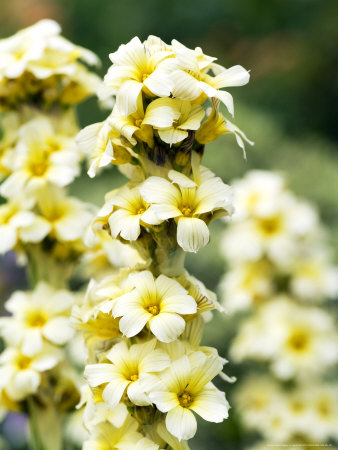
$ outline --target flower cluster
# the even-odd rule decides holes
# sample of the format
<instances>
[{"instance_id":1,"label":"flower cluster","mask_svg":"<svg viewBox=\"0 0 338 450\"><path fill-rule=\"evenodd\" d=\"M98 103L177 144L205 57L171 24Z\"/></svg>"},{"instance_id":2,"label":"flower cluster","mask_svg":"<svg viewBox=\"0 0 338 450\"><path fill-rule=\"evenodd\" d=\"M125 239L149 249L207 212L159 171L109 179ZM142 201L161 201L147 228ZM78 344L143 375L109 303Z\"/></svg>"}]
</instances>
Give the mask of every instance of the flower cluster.
<instances>
[{"instance_id":1,"label":"flower cluster","mask_svg":"<svg viewBox=\"0 0 338 450\"><path fill-rule=\"evenodd\" d=\"M74 45L60 36L60 26L51 20L44 20L0 42L0 106L2 113L0 124L2 139L0 145L0 193L4 200L0 206L0 255L15 250L19 262L26 265L31 291L16 291L4 305L10 317L0 318L0 333L7 347L0 356L0 403L7 411L16 410L28 413L32 427L32 439L43 440L34 442L35 448L58 448L63 436L50 432L59 428L64 412L73 410L80 397L79 379L66 350L74 334L69 318L72 307L77 301L76 295L70 292L68 283L85 249L84 234L94 215L94 207L68 195L67 187L80 172L80 163L84 157L74 142L78 127L73 105L92 94L98 80L79 60L93 64L97 59L90 51ZM48 437L55 442L49 447ZM40 421L34 419L37 413Z\"/></svg>"},{"instance_id":2,"label":"flower cluster","mask_svg":"<svg viewBox=\"0 0 338 450\"><path fill-rule=\"evenodd\" d=\"M142 42L136 37L110 55L112 64L99 91L100 99L113 104L112 112L105 121L88 126L78 134L77 141L80 151L90 156L89 174L92 178L100 168L111 164L116 165L129 180L124 186L107 193L104 205L93 222L94 242L107 245L108 240L133 248L134 255L124 252L125 267L90 282L84 303L73 308L73 324L83 332L88 351L88 363L84 372L91 390L84 391L84 424L90 434L83 448L158 448L187 449L187 440L195 436L197 425L194 413L211 422L220 422L227 417L229 406L224 395L211 381L221 373L225 361L214 348L200 346L204 323L210 316L210 310L222 309L213 293L184 269L185 252L196 252L209 242L209 223L215 218L233 213L231 188L201 164L205 144L226 133L233 133L242 148L245 135L220 113L220 102L233 114L233 96L221 88L243 85L249 81L249 73L239 65L225 70L199 48L192 50L175 41L168 45L154 35ZM205 121L206 107L209 114Z\"/></svg>"},{"instance_id":3,"label":"flower cluster","mask_svg":"<svg viewBox=\"0 0 338 450\"><path fill-rule=\"evenodd\" d=\"M336 396L337 385L327 383L323 388L318 388L321 378L338 362L338 336L334 317L323 308L323 302L336 297L338 293L337 268L333 266L324 231L316 211L311 205L297 198L285 185L284 179L279 175L270 172L254 171L247 174L243 180L234 183L234 194L237 208L231 223L225 233L222 248L230 268L220 284L224 307L231 312L249 310L250 314L241 323L230 350L232 359L239 362L247 360L265 363L272 374L259 382L253 377L239 387L236 395L244 425L249 428L258 430L267 441L286 445L296 441L304 445L308 442L326 442L337 437L333 423L337 416L337 410L331 403Z\"/></svg>"},{"instance_id":4,"label":"flower cluster","mask_svg":"<svg viewBox=\"0 0 338 450\"><path fill-rule=\"evenodd\" d=\"M42 20L34 25L20 31L8 38L0 40L0 110L16 110L22 102L43 106L50 106L54 104L67 106L77 104L95 92L99 83L99 78L88 70L85 64L90 65L98 64L98 59L96 55L87 49L74 45L60 35L61 28L57 23L51 20Z\"/></svg>"}]
</instances>

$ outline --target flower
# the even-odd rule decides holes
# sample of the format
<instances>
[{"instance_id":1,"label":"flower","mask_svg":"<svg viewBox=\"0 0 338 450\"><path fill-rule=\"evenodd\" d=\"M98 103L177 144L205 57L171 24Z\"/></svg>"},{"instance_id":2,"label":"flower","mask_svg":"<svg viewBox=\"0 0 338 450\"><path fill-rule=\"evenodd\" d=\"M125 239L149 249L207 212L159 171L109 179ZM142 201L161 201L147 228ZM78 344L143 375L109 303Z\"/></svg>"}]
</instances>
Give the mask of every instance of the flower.
<instances>
[{"instance_id":1,"label":"flower","mask_svg":"<svg viewBox=\"0 0 338 450\"><path fill-rule=\"evenodd\" d=\"M127 450L133 448L140 450L157 450L159 447L137 431L138 427L138 424L136 420L129 415L122 426L118 428L109 422L102 422L98 424L92 429L88 439L83 444L83 450L112 450L116 449Z\"/></svg>"},{"instance_id":2,"label":"flower","mask_svg":"<svg viewBox=\"0 0 338 450\"><path fill-rule=\"evenodd\" d=\"M201 171L199 183L174 170L170 170L168 176L172 183L166 179L152 176L147 179L142 185L140 189L143 199L152 205L150 210L162 221L174 218L177 224L177 242L185 251L192 252L196 252L208 243L209 239L209 230L205 220L211 220L216 211L223 214L229 214L232 212L231 197L231 191L229 186L225 185L219 177L215 177L210 171Z\"/></svg>"},{"instance_id":3,"label":"flower","mask_svg":"<svg viewBox=\"0 0 338 450\"><path fill-rule=\"evenodd\" d=\"M35 102L41 102L41 100L49 106L51 103L58 102L67 105L77 103L95 92L99 82L99 78L88 70L82 61L90 65L98 64L99 60L95 54L88 50L73 44L59 35L61 30L59 25L51 20L42 20L8 38L0 40L0 79L2 104L13 109L20 102L34 98Z\"/></svg>"},{"instance_id":4,"label":"flower","mask_svg":"<svg viewBox=\"0 0 338 450\"><path fill-rule=\"evenodd\" d=\"M228 404L223 393L218 390L210 381L221 371L222 364L219 358L212 356L204 357L197 363L193 364L189 357L185 356L173 362L167 370L157 376L158 382L155 381L155 377L144 378L143 385L148 393L151 400L161 412L167 413L165 423L169 432L180 440L182 439L186 440L191 438L195 435L197 427L197 423L192 411L194 411L207 421L216 422L222 422L228 415Z\"/></svg>"},{"instance_id":5,"label":"flower","mask_svg":"<svg viewBox=\"0 0 338 450\"><path fill-rule=\"evenodd\" d=\"M18 198L9 200L8 202L0 206L0 231L1 235L0 246L0 253L5 253L15 247L18 242L25 243L36 243L42 241L50 231L51 228L49 223L43 218L32 211L34 203L34 198L29 196L29 198L20 196Z\"/></svg>"},{"instance_id":6,"label":"flower","mask_svg":"<svg viewBox=\"0 0 338 450\"><path fill-rule=\"evenodd\" d=\"M57 291L46 283L40 282L33 292L16 291L5 304L6 310L12 313L12 316L6 317L0 319L0 325L5 341L9 344L16 347L21 346L21 353L29 357L42 351L45 339L50 342L57 345L63 345L72 338L74 331L71 327L68 316L74 300L73 295L65 290Z\"/></svg>"},{"instance_id":7,"label":"flower","mask_svg":"<svg viewBox=\"0 0 338 450\"><path fill-rule=\"evenodd\" d=\"M181 48L176 52L176 66L171 75L174 85L172 92L173 97L183 100L194 101L201 103L208 98L219 99L227 108L232 115L234 114L233 101L232 95L225 91L219 90L225 87L236 86L241 86L248 83L250 75L242 66L237 65L227 69L213 63L208 65L202 69L200 67L200 54L188 52ZM214 72L215 76L208 74L210 69Z\"/></svg>"},{"instance_id":8,"label":"flower","mask_svg":"<svg viewBox=\"0 0 338 450\"><path fill-rule=\"evenodd\" d=\"M142 377L147 374L161 371L168 367L170 362L169 357L166 353L161 350L155 350L156 340L154 339L141 344L136 344L129 346L123 341L115 345L105 356L109 363L90 364L85 367L85 375L90 386L94 387L106 384L103 390L102 397L105 402L111 407L115 406L120 402L125 390L127 396L132 403L140 406L152 404L144 391L141 382Z\"/></svg>"},{"instance_id":9,"label":"flower","mask_svg":"<svg viewBox=\"0 0 338 450\"><path fill-rule=\"evenodd\" d=\"M145 124L151 125L157 130L161 140L171 145L180 143L182 141L188 136L188 130L192 130L194 131L198 129L205 113L203 109L200 105L194 104L188 101L181 100L176 98L160 98L151 102L147 108L144 119L142 123Z\"/></svg>"},{"instance_id":10,"label":"flower","mask_svg":"<svg viewBox=\"0 0 338 450\"><path fill-rule=\"evenodd\" d=\"M0 390L4 390L9 397L13 400L18 401L22 400L29 395L34 394L37 390L41 382L41 373L51 369L57 365L62 359L62 352L57 348L49 344L44 343L40 351L34 355L30 356L24 355L18 348L8 347L0 356Z\"/></svg>"},{"instance_id":11,"label":"flower","mask_svg":"<svg viewBox=\"0 0 338 450\"><path fill-rule=\"evenodd\" d=\"M338 336L331 316L321 309L313 307L304 307L294 303L289 299L281 297L262 306L256 316L247 319L243 324L231 347L231 355L234 360L240 361L245 358L270 362L271 368L275 375L282 379L298 378L303 379L311 373L318 373L336 363L338 359ZM265 336L269 336L268 341Z\"/></svg>"},{"instance_id":12,"label":"flower","mask_svg":"<svg viewBox=\"0 0 338 450\"><path fill-rule=\"evenodd\" d=\"M196 134L196 140L202 144L206 144L215 140L220 136L227 134L234 134L237 142L239 146L243 151L245 157L245 149L244 140L251 145L254 145L239 128L224 117L219 111L219 101L213 100L213 107L210 114L197 131Z\"/></svg>"},{"instance_id":13,"label":"flower","mask_svg":"<svg viewBox=\"0 0 338 450\"><path fill-rule=\"evenodd\" d=\"M97 169L104 167L111 163L117 165L129 163L132 157L128 146L128 142L123 142L120 137L119 132L111 126L107 120L102 122L96 123L88 126L79 132L76 138L76 142L79 149L85 154L89 156L90 165L89 166L88 174L92 179L96 174Z\"/></svg>"},{"instance_id":14,"label":"flower","mask_svg":"<svg viewBox=\"0 0 338 450\"><path fill-rule=\"evenodd\" d=\"M163 275L161 275L155 279L150 271L143 271L138 273L132 273L129 278L134 289L130 292L116 298L113 310L113 317L121 317L119 324L121 332L128 337L136 336L144 327L147 324L154 335L159 341L166 342L170 342L178 338L184 330L185 326L185 320L180 316L187 314L194 314L197 310L196 302L178 282Z\"/></svg>"},{"instance_id":15,"label":"flower","mask_svg":"<svg viewBox=\"0 0 338 450\"><path fill-rule=\"evenodd\" d=\"M73 138L66 134L57 131L54 124L46 117L39 117L30 121L20 129L18 141L16 148L16 156L12 174L3 183L0 190L1 194L10 198L18 195L24 190L29 194L34 193L42 187L44 187L49 183L55 184L60 187L68 185L79 173L79 162L80 156L75 147Z\"/></svg>"},{"instance_id":16,"label":"flower","mask_svg":"<svg viewBox=\"0 0 338 450\"><path fill-rule=\"evenodd\" d=\"M50 185L45 189L40 191L37 197L37 206L41 215L50 225L50 236L62 241L73 241L82 238L85 230L92 218L92 214L90 206L73 197L66 196L65 192L56 186Z\"/></svg>"},{"instance_id":17,"label":"flower","mask_svg":"<svg viewBox=\"0 0 338 450\"><path fill-rule=\"evenodd\" d=\"M103 100L112 95L116 95L116 105L121 114L126 117L137 111L137 101L141 91L150 96L169 97L173 83L169 75L162 68L164 60L173 55L172 50L163 42L158 37L150 36L143 44L138 37L134 37L128 44L121 45L116 52L109 55L113 65L108 71L104 79L104 84L99 93L99 97Z\"/></svg>"},{"instance_id":18,"label":"flower","mask_svg":"<svg viewBox=\"0 0 338 450\"><path fill-rule=\"evenodd\" d=\"M115 238L119 235L124 239L131 241L135 241L139 237L141 230L140 225L147 226L148 223L154 224L161 223L159 221L150 209L150 205L143 200L138 187L131 189L126 186L108 198L108 203L113 206L113 211L110 215L108 220L112 237Z\"/></svg>"}]
</instances>

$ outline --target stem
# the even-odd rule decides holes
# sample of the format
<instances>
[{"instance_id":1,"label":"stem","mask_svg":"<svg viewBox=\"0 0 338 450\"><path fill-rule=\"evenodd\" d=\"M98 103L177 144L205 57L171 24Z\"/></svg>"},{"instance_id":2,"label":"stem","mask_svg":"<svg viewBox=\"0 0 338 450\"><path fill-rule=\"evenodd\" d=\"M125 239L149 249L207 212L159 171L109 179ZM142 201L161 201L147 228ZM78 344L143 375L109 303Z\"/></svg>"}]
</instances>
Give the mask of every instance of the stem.
<instances>
[{"instance_id":1,"label":"stem","mask_svg":"<svg viewBox=\"0 0 338 450\"><path fill-rule=\"evenodd\" d=\"M62 442L61 421L59 416L52 404L45 407L41 407L35 402L33 398L29 398L28 401L30 436L30 447L34 450L62 450Z\"/></svg>"}]
</instances>

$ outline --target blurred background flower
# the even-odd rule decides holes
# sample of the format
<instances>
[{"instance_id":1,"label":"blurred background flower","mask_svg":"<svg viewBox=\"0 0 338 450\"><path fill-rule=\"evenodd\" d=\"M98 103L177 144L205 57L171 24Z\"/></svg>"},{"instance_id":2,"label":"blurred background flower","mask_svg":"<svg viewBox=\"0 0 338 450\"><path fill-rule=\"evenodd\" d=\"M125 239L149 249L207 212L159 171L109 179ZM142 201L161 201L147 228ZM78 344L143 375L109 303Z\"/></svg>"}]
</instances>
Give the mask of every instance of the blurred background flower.
<instances>
[{"instance_id":1,"label":"blurred background flower","mask_svg":"<svg viewBox=\"0 0 338 450\"><path fill-rule=\"evenodd\" d=\"M239 64L252 71L250 84L240 89L230 88L236 95L235 123L255 142L255 147L247 149L247 162L244 161L233 136L225 136L208 145L204 163L225 180L242 177L249 169L270 169L284 172L289 185L295 193L317 205L323 222L330 230L333 253L337 256L338 244L338 210L336 206L338 159L336 145L338 134L336 123L338 99L338 60L336 48L338 4L336 0L214 0L173 0L166 2L155 0L124 0L1 0L0 37L6 37L46 16L56 20L63 26L63 35L75 43L90 49L99 55L103 63L99 71L102 76L110 65L108 55L136 35L142 40L150 34L158 35L167 42L176 39L190 47L201 46L206 54L218 56L219 63L227 67ZM241 427L234 405L229 419L221 425L199 423L200 433L190 446L195 450L209 448L239 450L249 447L253 441L253 436L248 436ZM192 254L188 256L189 270L214 290L226 269L219 250L224 224L216 222L211 225L213 239L209 245L199 251L199 258ZM81 199L101 205L108 186L122 184L122 176L116 169L104 172L92 182L85 173L71 186L71 193ZM206 332L207 344L216 346L222 356L228 357L229 344L236 331L234 321L219 315ZM24 283L22 274L7 267L12 264L11 255L6 255L0 280L1 300L5 301L11 291ZM79 107L81 127L103 119L107 113L100 110L96 99L92 98ZM13 436L22 421L18 418L4 424L2 429ZM239 379L248 371L246 365L236 366L231 362L230 367ZM24 449L22 439L10 442L10 449ZM336 302L331 302L330 309L337 312Z\"/></svg>"}]
</instances>

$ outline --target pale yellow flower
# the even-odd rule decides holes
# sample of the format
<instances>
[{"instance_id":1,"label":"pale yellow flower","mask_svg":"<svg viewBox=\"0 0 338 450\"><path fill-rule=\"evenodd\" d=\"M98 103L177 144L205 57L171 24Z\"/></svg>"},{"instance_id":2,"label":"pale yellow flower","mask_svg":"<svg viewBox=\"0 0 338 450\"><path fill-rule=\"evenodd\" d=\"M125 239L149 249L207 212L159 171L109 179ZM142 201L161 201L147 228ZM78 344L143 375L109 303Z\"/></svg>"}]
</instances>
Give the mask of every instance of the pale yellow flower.
<instances>
[{"instance_id":1,"label":"pale yellow flower","mask_svg":"<svg viewBox=\"0 0 338 450\"><path fill-rule=\"evenodd\" d=\"M125 186L111 196L106 204L106 212L111 204L112 211L109 217L108 221L110 228L110 232L113 238L120 236L124 239L130 241L134 241L139 237L141 230L141 225L146 227L149 224L161 223L150 209L150 205L144 201L140 193L139 186L132 189Z\"/></svg>"},{"instance_id":2,"label":"pale yellow flower","mask_svg":"<svg viewBox=\"0 0 338 450\"><path fill-rule=\"evenodd\" d=\"M144 438L142 434L138 432L138 422L130 416L128 416L123 425L118 428L109 422L103 422L96 425L91 432L88 439L83 443L83 450L113 450L117 449L126 450L132 449L143 450L157 450L159 446L146 439L145 446L140 443Z\"/></svg>"},{"instance_id":3,"label":"pale yellow flower","mask_svg":"<svg viewBox=\"0 0 338 450\"><path fill-rule=\"evenodd\" d=\"M185 50L177 51L175 60L176 66L172 72L171 77L174 82L174 87L172 90L173 97L185 100L203 103L208 97L218 99L224 104L233 116L234 111L233 104L233 99L230 93L220 90L225 87L240 86L248 83L250 75L242 66L237 65L227 69L212 63L201 69L201 55L189 53ZM215 76L207 74L211 68L216 74Z\"/></svg>"},{"instance_id":4,"label":"pale yellow flower","mask_svg":"<svg viewBox=\"0 0 338 450\"><path fill-rule=\"evenodd\" d=\"M126 117L120 113L117 107L115 106L111 115L107 119L108 124L109 124L130 142L131 145L135 146L137 143L137 139L147 143L147 144L151 149L154 145L153 134L153 130L151 126L144 121L145 117L143 102L142 96L139 96L137 102L137 110L131 114Z\"/></svg>"},{"instance_id":5,"label":"pale yellow flower","mask_svg":"<svg viewBox=\"0 0 338 450\"><path fill-rule=\"evenodd\" d=\"M74 144L74 139L68 135L57 131L53 122L46 117L39 117L32 120L20 129L18 142L16 148L16 156L12 174L4 182L1 187L1 194L7 197L17 196L24 189L29 193L33 193L50 183L60 186L65 186L72 182L75 177L79 174L79 163L80 155Z\"/></svg>"},{"instance_id":6,"label":"pale yellow flower","mask_svg":"<svg viewBox=\"0 0 338 450\"><path fill-rule=\"evenodd\" d=\"M169 366L170 361L168 355L161 350L155 350L156 340L154 339L143 344L134 344L129 347L124 341L117 344L105 355L109 363L91 364L87 365L85 369L85 375L90 386L95 387L104 384L106 385L103 390L102 397L107 404L111 407L115 406L120 402L125 390L127 396L132 403L140 406L152 404L142 387L141 380L146 374L160 372Z\"/></svg>"},{"instance_id":7,"label":"pale yellow flower","mask_svg":"<svg viewBox=\"0 0 338 450\"><path fill-rule=\"evenodd\" d=\"M121 45L115 53L110 54L110 58L113 64L104 78L104 85L99 92L100 99L104 99L112 95L116 95L116 105L121 114L126 117L133 113L137 110L137 100L142 91L147 95L154 96L169 97L173 83L167 71L163 69L161 63L173 54L169 47L158 38L151 36L143 44L138 37L133 38L128 44Z\"/></svg>"},{"instance_id":8,"label":"pale yellow flower","mask_svg":"<svg viewBox=\"0 0 338 450\"><path fill-rule=\"evenodd\" d=\"M24 354L17 348L8 347L0 356L0 390L4 390L11 399L17 401L23 400L29 395L36 393L41 382L41 373L49 370L56 366L61 361L63 354L61 350L49 344L44 343L41 351L33 356L28 356Z\"/></svg>"},{"instance_id":9,"label":"pale yellow flower","mask_svg":"<svg viewBox=\"0 0 338 450\"><path fill-rule=\"evenodd\" d=\"M219 111L219 101L213 101L213 107L210 114L197 131L196 134L196 140L202 144L206 144L211 142L215 140L219 137L226 134L232 134L235 136L237 143L242 150L245 157L245 147L244 140L251 145L255 144L248 139L244 133L235 125L223 116Z\"/></svg>"},{"instance_id":10,"label":"pale yellow flower","mask_svg":"<svg viewBox=\"0 0 338 450\"><path fill-rule=\"evenodd\" d=\"M63 190L55 186L50 186L39 192L37 198L37 206L40 214L50 225L50 236L60 241L73 241L77 239L83 238L84 232L92 219L93 215L93 208L77 199L72 197L67 196Z\"/></svg>"},{"instance_id":11,"label":"pale yellow flower","mask_svg":"<svg viewBox=\"0 0 338 450\"><path fill-rule=\"evenodd\" d=\"M109 118L105 121L93 124L86 127L77 134L76 142L80 150L85 154L89 156L89 167L88 174L90 177L94 177L98 169L102 168L110 164L120 165L130 162L132 156L128 145L128 141L124 142L121 139L118 131L110 126Z\"/></svg>"},{"instance_id":12,"label":"pale yellow flower","mask_svg":"<svg viewBox=\"0 0 338 450\"><path fill-rule=\"evenodd\" d=\"M34 198L20 197L8 201L8 202L0 206L0 231L1 235L0 244L0 253L4 253L14 248L19 243L36 243L42 241L48 234L51 228L50 224L43 218L33 212Z\"/></svg>"},{"instance_id":13,"label":"pale yellow flower","mask_svg":"<svg viewBox=\"0 0 338 450\"><path fill-rule=\"evenodd\" d=\"M182 439L186 440L191 438L195 435L197 427L197 423L192 411L194 411L204 419L213 422L221 422L228 417L228 410L229 406L223 393L217 389L210 381L221 371L222 365L220 359L214 356L210 356L203 358L199 365L193 365L189 357L185 356L173 362L167 370L161 373L156 377L144 377L143 386L148 392L151 400L161 412L166 413L166 426L169 432L180 440ZM159 381L156 383L155 378Z\"/></svg>"},{"instance_id":14,"label":"pale yellow flower","mask_svg":"<svg viewBox=\"0 0 338 450\"><path fill-rule=\"evenodd\" d=\"M10 312L13 316L0 318L0 325L4 339L8 344L16 347L20 346L22 353L28 356L34 355L40 352L43 347L45 340L58 345L63 345L71 339L74 333L69 321L69 313L74 302L74 298L72 294L65 290L56 290L46 283L40 282L34 291L16 291L5 304L6 310Z\"/></svg>"},{"instance_id":15,"label":"pale yellow flower","mask_svg":"<svg viewBox=\"0 0 338 450\"><path fill-rule=\"evenodd\" d=\"M180 315L192 314L196 313L197 309L196 302L178 282L163 275L155 279L151 272L147 271L143 271L138 273L131 273L130 278L131 285L134 289L121 297L117 297L113 309L113 317L121 317L119 325L121 332L128 337L136 336L147 324L156 338L163 342L170 342L178 338L184 330L185 326L185 321Z\"/></svg>"},{"instance_id":16,"label":"pale yellow flower","mask_svg":"<svg viewBox=\"0 0 338 450\"><path fill-rule=\"evenodd\" d=\"M190 102L174 98L161 98L153 101L147 107L143 123L151 125L157 130L161 140L171 145L181 142L189 135L188 131L190 130L194 131L198 129L205 113L201 106Z\"/></svg>"},{"instance_id":17,"label":"pale yellow flower","mask_svg":"<svg viewBox=\"0 0 338 450\"><path fill-rule=\"evenodd\" d=\"M168 172L168 176L172 183L166 179L154 176L147 179L140 188L141 194L144 200L151 204L151 209L157 217L163 221L174 218L177 223L177 242L185 251L196 252L208 243L209 239L209 230L205 220L211 220L215 213L228 214L232 213L231 196L231 191L229 186L225 185L219 177L215 177L210 171L201 171L199 178L198 183L182 174L172 170Z\"/></svg>"}]
</instances>

